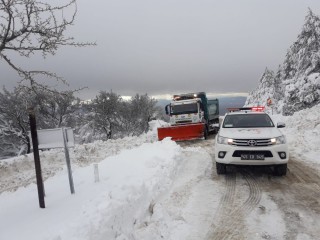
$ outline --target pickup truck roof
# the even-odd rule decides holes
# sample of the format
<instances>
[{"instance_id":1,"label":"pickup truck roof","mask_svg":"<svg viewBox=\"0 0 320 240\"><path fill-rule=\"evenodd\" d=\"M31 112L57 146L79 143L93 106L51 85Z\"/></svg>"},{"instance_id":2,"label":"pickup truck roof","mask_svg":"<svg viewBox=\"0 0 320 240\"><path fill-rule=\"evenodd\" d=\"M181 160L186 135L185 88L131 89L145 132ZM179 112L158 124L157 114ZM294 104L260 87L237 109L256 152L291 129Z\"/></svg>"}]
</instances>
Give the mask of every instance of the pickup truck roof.
<instances>
[{"instance_id":1,"label":"pickup truck roof","mask_svg":"<svg viewBox=\"0 0 320 240\"><path fill-rule=\"evenodd\" d=\"M237 113L264 113L265 107L261 106L256 106L258 107L251 107L235 108L228 108L226 109L230 112L226 114Z\"/></svg>"}]
</instances>

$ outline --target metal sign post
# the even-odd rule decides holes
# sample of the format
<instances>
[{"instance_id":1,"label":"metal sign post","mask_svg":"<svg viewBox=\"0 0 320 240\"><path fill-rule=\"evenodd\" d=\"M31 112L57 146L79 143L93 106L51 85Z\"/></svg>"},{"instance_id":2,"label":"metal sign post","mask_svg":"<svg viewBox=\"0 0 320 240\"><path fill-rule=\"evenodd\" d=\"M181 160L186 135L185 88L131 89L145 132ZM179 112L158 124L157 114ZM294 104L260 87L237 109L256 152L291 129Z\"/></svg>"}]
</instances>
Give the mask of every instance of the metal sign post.
<instances>
[{"instance_id":1,"label":"metal sign post","mask_svg":"<svg viewBox=\"0 0 320 240\"><path fill-rule=\"evenodd\" d=\"M70 128L57 128L55 129L44 129L36 131L37 138L35 141L32 136L32 145L35 153L40 149L64 148L68 173L70 188L72 194L74 194L75 193L73 180L72 174L70 157L69 152L69 147L74 147L74 142L75 144L73 130ZM44 187L42 187L43 189L43 194L44 192Z\"/></svg>"},{"instance_id":2,"label":"metal sign post","mask_svg":"<svg viewBox=\"0 0 320 240\"><path fill-rule=\"evenodd\" d=\"M33 147L33 152L35 165L36 177L38 193L39 204L40 208L45 208L44 193L44 188L42 176L40 159L38 145L38 139L36 127L36 123L35 112L33 108L29 108L28 110L29 116L31 135Z\"/></svg>"},{"instance_id":3,"label":"metal sign post","mask_svg":"<svg viewBox=\"0 0 320 240\"><path fill-rule=\"evenodd\" d=\"M64 148L66 160L66 162L68 170L69 183L70 187L71 194L73 194L75 193L73 179L71 167L70 157L69 154L69 150L67 144L67 129L63 128L62 127L62 131L64 143Z\"/></svg>"}]
</instances>

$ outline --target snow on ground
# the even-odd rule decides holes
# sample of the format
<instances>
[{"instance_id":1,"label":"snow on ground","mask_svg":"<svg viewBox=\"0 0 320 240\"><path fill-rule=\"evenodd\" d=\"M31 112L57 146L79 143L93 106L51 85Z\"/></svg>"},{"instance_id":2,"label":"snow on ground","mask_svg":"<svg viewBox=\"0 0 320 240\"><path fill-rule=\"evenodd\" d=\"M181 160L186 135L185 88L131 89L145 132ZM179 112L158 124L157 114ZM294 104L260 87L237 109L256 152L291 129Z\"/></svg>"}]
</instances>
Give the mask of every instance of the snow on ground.
<instances>
[{"instance_id":1,"label":"snow on ground","mask_svg":"<svg viewBox=\"0 0 320 240\"><path fill-rule=\"evenodd\" d=\"M213 170L212 156L213 146L208 146L211 152L205 151L199 147L182 147L168 138L158 143L156 135L157 122L153 122L153 131L141 136L76 146L72 158L73 173L76 193L71 196L68 181L63 150L44 151L40 155L45 179L46 209L39 209L33 162L31 155L0 161L0 238L13 240L28 239L38 240L107 239L125 240L130 239L205 239L209 230L218 224L214 216L222 202L226 182L212 174ZM290 117L274 115L275 122L283 121L288 125L283 130L289 142L291 154L301 156L300 158L320 170L319 156L320 136L320 105L310 109L301 111ZM247 219L249 226L255 224L253 229L249 229L254 239L269 239L270 234L277 239L283 239L285 220L277 210L277 206L268 195L262 193L259 208L252 211ZM95 182L93 164L98 163L100 182ZM242 179L241 188L238 194L248 188ZM268 231L268 235L263 235L263 231Z\"/></svg>"},{"instance_id":2,"label":"snow on ground","mask_svg":"<svg viewBox=\"0 0 320 240\"><path fill-rule=\"evenodd\" d=\"M189 147L181 151L182 164L177 173L174 181L170 189L157 199L156 203L153 208L153 213L146 225L140 228L136 229L134 233L135 239L165 239L169 240L186 239L204 239L214 223L214 219L213 215L219 203L223 186L217 182L212 181L212 160L208 152L199 147Z\"/></svg>"},{"instance_id":3,"label":"snow on ground","mask_svg":"<svg viewBox=\"0 0 320 240\"><path fill-rule=\"evenodd\" d=\"M260 206L250 213L247 217L247 224L251 232L252 240L257 239L281 239L285 231L285 222L278 207L266 193L262 193L261 200L259 203ZM271 235L274 238L270 238Z\"/></svg>"},{"instance_id":4,"label":"snow on ground","mask_svg":"<svg viewBox=\"0 0 320 240\"><path fill-rule=\"evenodd\" d=\"M80 167L86 166L93 163L99 162L110 156L118 155L122 150L135 148L145 143L149 143L157 141L157 135L156 133L157 127L165 124L161 121L150 121L150 127L151 131L138 137L126 137L119 140L97 141L93 143L80 145L76 145L74 149L70 149L70 155L72 162L72 168L74 169ZM36 183L35 177L34 162L33 155L31 154L21 156L4 160L0 160L0 193L4 191L13 191L22 186L27 186L32 183ZM66 166L65 155L63 149L52 149L54 150L40 152L42 172L44 180L55 175L58 171L62 171Z\"/></svg>"},{"instance_id":5,"label":"snow on ground","mask_svg":"<svg viewBox=\"0 0 320 240\"><path fill-rule=\"evenodd\" d=\"M320 165L320 126L320 104L310 109L300 110L302 111L296 112L293 116L271 115L275 122L284 122L287 126L281 130L286 135L289 145L290 153L304 160L309 163Z\"/></svg>"},{"instance_id":6,"label":"snow on ground","mask_svg":"<svg viewBox=\"0 0 320 240\"><path fill-rule=\"evenodd\" d=\"M0 199L0 224L1 228L0 239L26 239L52 239L131 239L131 234L134 226L143 224L140 220L145 218L149 214L149 208L152 204L154 198L165 191L171 183L174 175L179 166L179 146L175 143L168 139L161 142L143 144L137 148L122 151L119 155L109 157L99 163L100 182L94 183L93 167L89 166L77 169L73 172L76 194L71 196L66 175L64 171L45 181L46 201L46 209L38 209L36 185L32 184L13 193L9 192L2 193Z\"/></svg>"}]
</instances>

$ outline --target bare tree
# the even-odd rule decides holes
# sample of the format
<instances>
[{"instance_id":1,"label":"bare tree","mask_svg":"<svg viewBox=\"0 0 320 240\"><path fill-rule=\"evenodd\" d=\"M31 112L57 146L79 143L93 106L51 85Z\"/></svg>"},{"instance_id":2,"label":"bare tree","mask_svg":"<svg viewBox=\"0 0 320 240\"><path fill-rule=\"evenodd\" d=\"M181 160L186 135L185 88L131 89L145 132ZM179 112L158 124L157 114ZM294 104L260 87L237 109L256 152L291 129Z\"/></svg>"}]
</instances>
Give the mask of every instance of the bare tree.
<instances>
[{"instance_id":1,"label":"bare tree","mask_svg":"<svg viewBox=\"0 0 320 240\"><path fill-rule=\"evenodd\" d=\"M69 125L74 121L71 120L73 114L77 109L79 100L75 98L72 91L65 91L58 93L49 92L45 92L42 94L38 94L38 96L41 100L39 104L39 113L44 121L43 123L39 122L43 128L56 128Z\"/></svg>"},{"instance_id":2,"label":"bare tree","mask_svg":"<svg viewBox=\"0 0 320 240\"><path fill-rule=\"evenodd\" d=\"M148 96L147 94L143 95L136 94L132 99L131 102L132 119L139 125L139 134L146 132L149 130L149 124L148 124L151 119L156 117L158 115L159 109L156 105L157 101L154 99Z\"/></svg>"},{"instance_id":3,"label":"bare tree","mask_svg":"<svg viewBox=\"0 0 320 240\"><path fill-rule=\"evenodd\" d=\"M15 105L19 111L15 111L15 108L6 108L11 105L13 98L7 98L8 104L0 101L1 119L0 126L3 130L0 137L8 139L9 134L20 137L28 146L28 153L30 149L30 144L27 133L28 126L26 126L28 114L25 108L39 106L40 110L46 110L46 117L51 117L51 122L58 126L62 126L67 119L67 116L70 111L70 104L73 99L72 92L67 92L61 93L42 82L51 79L66 83L64 79L49 71L43 70L26 69L18 65L15 59L20 56L20 58L32 58L39 55L45 58L49 55L54 55L60 46L72 46L79 47L91 45L96 45L93 43L83 43L75 42L74 38L66 35L66 30L73 25L77 11L76 0L63 0L59 1L39 0L0 0L0 60L8 64L20 76L21 80L18 87L13 94L17 96L17 101L20 101L20 96L28 96L22 100L24 104ZM39 104L45 95L51 98L46 98L46 108L43 108L44 104ZM4 91L3 98L10 95L8 92Z\"/></svg>"},{"instance_id":4,"label":"bare tree","mask_svg":"<svg viewBox=\"0 0 320 240\"><path fill-rule=\"evenodd\" d=\"M37 53L41 53L44 58L49 54L53 56L60 46L80 46L95 45L91 43L79 43L75 42L73 37L66 36L65 32L74 22L77 10L76 0L69 0L59 1L59 5L53 5L52 1L48 2L32 0L0 0L0 59L4 60L8 65L16 71L23 80L27 80L32 89L37 88L41 88L48 89L48 87L39 83L36 78L51 78L65 82L62 78L58 77L55 73L43 70L27 70L22 68L15 63L10 56L14 53L18 53L20 56L28 58ZM66 14L68 12L71 14Z\"/></svg>"},{"instance_id":5,"label":"bare tree","mask_svg":"<svg viewBox=\"0 0 320 240\"><path fill-rule=\"evenodd\" d=\"M25 143L24 145L22 140L24 140L20 137L21 133L20 129L15 128L12 126L12 122L8 121L5 120L1 113L0 114L0 159L4 157L14 156L18 154L18 155L26 149L24 149Z\"/></svg>"},{"instance_id":6,"label":"bare tree","mask_svg":"<svg viewBox=\"0 0 320 240\"><path fill-rule=\"evenodd\" d=\"M29 127L28 122L28 117L25 105L28 100L23 95L19 90L15 88L13 92L9 92L7 89L3 88L3 93L0 92L0 145L3 145L0 148L2 154L8 151L15 154L23 152L25 150L29 153L30 151L30 140L28 134ZM28 149L24 149L25 145Z\"/></svg>"},{"instance_id":7,"label":"bare tree","mask_svg":"<svg viewBox=\"0 0 320 240\"><path fill-rule=\"evenodd\" d=\"M8 152L12 155L26 152L30 153L30 141L28 133L30 129L28 115L26 106L33 97L33 93L29 94L26 94L18 88L16 88L11 92L4 87L0 93L0 158L3 153ZM75 126L75 122L76 118L75 113L79 108L78 101L74 96L72 91L61 92L60 94L44 91L46 92L38 92L38 98L40 101L38 108L37 124L39 128L52 128L64 126Z\"/></svg>"},{"instance_id":8,"label":"bare tree","mask_svg":"<svg viewBox=\"0 0 320 240\"><path fill-rule=\"evenodd\" d=\"M106 134L106 138L109 139L113 137L114 132L116 132L119 125L119 118L120 120L118 109L119 111L120 106L122 103L122 98L118 95L115 93L111 92L101 91L96 97L94 100L95 122L97 128L101 129Z\"/></svg>"},{"instance_id":9,"label":"bare tree","mask_svg":"<svg viewBox=\"0 0 320 240\"><path fill-rule=\"evenodd\" d=\"M95 140L103 140L114 139L127 136L137 136L146 132L149 130L149 122L153 119L162 119L162 109L157 105L157 101L146 94L142 95L136 94L132 99L127 101L123 99L117 94L111 91L112 92L101 91L92 102L90 102L80 105L80 118L79 127L77 130L81 142L91 142Z\"/></svg>"}]
</instances>

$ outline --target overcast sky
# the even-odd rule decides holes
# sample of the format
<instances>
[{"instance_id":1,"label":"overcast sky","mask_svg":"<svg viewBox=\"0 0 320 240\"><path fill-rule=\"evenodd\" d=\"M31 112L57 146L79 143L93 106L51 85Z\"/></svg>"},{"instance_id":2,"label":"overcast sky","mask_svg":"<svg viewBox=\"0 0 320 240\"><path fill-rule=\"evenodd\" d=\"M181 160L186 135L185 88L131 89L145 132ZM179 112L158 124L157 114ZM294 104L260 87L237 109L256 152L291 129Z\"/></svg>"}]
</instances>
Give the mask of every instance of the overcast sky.
<instances>
[{"instance_id":1,"label":"overcast sky","mask_svg":"<svg viewBox=\"0 0 320 240\"><path fill-rule=\"evenodd\" d=\"M283 61L287 50L300 33L309 6L315 14L320 15L320 0L152 0L78 0L78 12L75 25L67 32L79 41L88 41L97 42L97 47L77 48L61 48L55 56L49 56L45 61L39 58L15 59L18 63L31 69L48 69L65 78L73 89L85 86L89 88L82 91L80 97L85 99L94 97L100 90L113 91L121 95L148 94L154 96L158 95L202 91L215 94L224 94L228 93L245 94L257 87L259 79L266 67L275 70ZM1 60L0 65L0 83L10 89L17 84L19 77Z\"/></svg>"}]
</instances>

